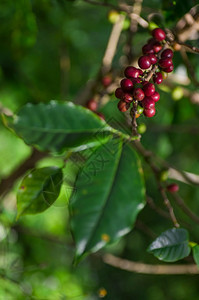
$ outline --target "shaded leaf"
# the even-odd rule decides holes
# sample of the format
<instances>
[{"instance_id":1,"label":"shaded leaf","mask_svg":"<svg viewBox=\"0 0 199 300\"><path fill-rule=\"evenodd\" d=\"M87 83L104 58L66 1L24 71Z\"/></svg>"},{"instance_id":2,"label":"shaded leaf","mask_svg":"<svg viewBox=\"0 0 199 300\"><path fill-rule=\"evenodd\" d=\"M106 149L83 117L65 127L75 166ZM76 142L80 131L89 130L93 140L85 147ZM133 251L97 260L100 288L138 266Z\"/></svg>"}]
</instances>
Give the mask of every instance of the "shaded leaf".
<instances>
[{"instance_id":1,"label":"shaded leaf","mask_svg":"<svg viewBox=\"0 0 199 300\"><path fill-rule=\"evenodd\" d=\"M62 183L62 173L61 169L54 167L44 167L46 168L35 169L31 171L28 175L26 175L22 181L17 193L17 203L18 217L22 215L29 214L35 214L44 211L52 205L59 195L60 190Z\"/></svg>"},{"instance_id":2,"label":"shaded leaf","mask_svg":"<svg viewBox=\"0 0 199 300\"><path fill-rule=\"evenodd\" d=\"M115 241L129 232L132 228L135 222L137 215L144 206L145 202L144 196L145 192L142 171L139 160L135 152L129 145L125 144L119 139L113 139L106 144L101 146L91 155L78 175L75 186L76 190L73 194L69 205L71 218L71 226L76 244L76 255L77 259L88 252L95 252L106 245Z\"/></svg>"},{"instance_id":3,"label":"shaded leaf","mask_svg":"<svg viewBox=\"0 0 199 300\"><path fill-rule=\"evenodd\" d=\"M193 250L193 256L194 260L198 267L199 267L199 245L197 245L192 248Z\"/></svg>"},{"instance_id":4,"label":"shaded leaf","mask_svg":"<svg viewBox=\"0 0 199 300\"><path fill-rule=\"evenodd\" d=\"M168 230L164 232L155 240L152 243L148 248L148 252L150 252L156 257L160 260L162 260L168 262L173 262L181 259L189 255L191 249L189 245L189 236L187 230L182 228L174 228Z\"/></svg>"}]
</instances>

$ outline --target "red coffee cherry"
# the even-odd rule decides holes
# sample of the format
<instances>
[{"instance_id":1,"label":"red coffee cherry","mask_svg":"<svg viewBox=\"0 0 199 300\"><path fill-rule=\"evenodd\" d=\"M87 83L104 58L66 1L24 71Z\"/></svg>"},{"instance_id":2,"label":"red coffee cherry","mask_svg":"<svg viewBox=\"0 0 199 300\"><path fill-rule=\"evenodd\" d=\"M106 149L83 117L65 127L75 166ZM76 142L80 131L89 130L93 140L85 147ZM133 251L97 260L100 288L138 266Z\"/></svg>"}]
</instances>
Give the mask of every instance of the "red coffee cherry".
<instances>
[{"instance_id":1,"label":"red coffee cherry","mask_svg":"<svg viewBox=\"0 0 199 300\"><path fill-rule=\"evenodd\" d=\"M144 54L153 54L154 53L153 46L152 44L145 44L142 48L143 55Z\"/></svg>"},{"instance_id":2,"label":"red coffee cherry","mask_svg":"<svg viewBox=\"0 0 199 300\"><path fill-rule=\"evenodd\" d=\"M155 103L156 102L159 101L160 97L160 95L156 90L153 95L151 97Z\"/></svg>"},{"instance_id":3,"label":"red coffee cherry","mask_svg":"<svg viewBox=\"0 0 199 300\"><path fill-rule=\"evenodd\" d=\"M148 83L143 86L143 90L146 96L150 96L154 94L155 90L155 86L153 84L148 82Z\"/></svg>"},{"instance_id":4,"label":"red coffee cherry","mask_svg":"<svg viewBox=\"0 0 199 300\"><path fill-rule=\"evenodd\" d=\"M112 78L109 76L104 76L102 79L102 83L104 87L108 87L111 83L112 82Z\"/></svg>"},{"instance_id":5,"label":"red coffee cherry","mask_svg":"<svg viewBox=\"0 0 199 300\"><path fill-rule=\"evenodd\" d=\"M105 120L105 116L101 113L100 112L96 112L96 114L101 118L99 119Z\"/></svg>"},{"instance_id":6,"label":"red coffee cherry","mask_svg":"<svg viewBox=\"0 0 199 300\"><path fill-rule=\"evenodd\" d=\"M172 58L173 56L173 51L171 49L167 49L163 51L161 55L161 58Z\"/></svg>"},{"instance_id":7,"label":"red coffee cherry","mask_svg":"<svg viewBox=\"0 0 199 300\"><path fill-rule=\"evenodd\" d=\"M154 52L157 53L162 49L162 45L158 42L156 42L153 46Z\"/></svg>"},{"instance_id":8,"label":"red coffee cherry","mask_svg":"<svg viewBox=\"0 0 199 300\"><path fill-rule=\"evenodd\" d=\"M161 72L158 72L154 74L153 77L153 82L157 84L161 84L163 80L163 77Z\"/></svg>"},{"instance_id":9,"label":"red coffee cherry","mask_svg":"<svg viewBox=\"0 0 199 300\"><path fill-rule=\"evenodd\" d=\"M131 80L129 79L122 79L120 83L121 85L122 90L125 92L131 91L133 87L133 84Z\"/></svg>"},{"instance_id":10,"label":"red coffee cherry","mask_svg":"<svg viewBox=\"0 0 199 300\"><path fill-rule=\"evenodd\" d=\"M148 54L149 59L150 57L151 63L152 65L157 63L157 59L158 60L156 56L154 55L156 54Z\"/></svg>"},{"instance_id":11,"label":"red coffee cherry","mask_svg":"<svg viewBox=\"0 0 199 300\"><path fill-rule=\"evenodd\" d=\"M128 93L124 93L122 97L122 101L129 103L133 101L133 96L132 95Z\"/></svg>"},{"instance_id":12,"label":"red coffee cherry","mask_svg":"<svg viewBox=\"0 0 199 300\"><path fill-rule=\"evenodd\" d=\"M151 66L151 62L149 57L147 56L141 56L138 61L138 64L141 69L147 69Z\"/></svg>"},{"instance_id":13,"label":"red coffee cherry","mask_svg":"<svg viewBox=\"0 0 199 300\"><path fill-rule=\"evenodd\" d=\"M141 101L144 99L145 95L142 89L140 88L135 88L133 92L133 95L136 100Z\"/></svg>"},{"instance_id":14,"label":"red coffee cherry","mask_svg":"<svg viewBox=\"0 0 199 300\"><path fill-rule=\"evenodd\" d=\"M156 28L152 31L152 35L157 41L161 41L165 39L166 37L166 35L164 31L160 28Z\"/></svg>"},{"instance_id":15,"label":"red coffee cherry","mask_svg":"<svg viewBox=\"0 0 199 300\"><path fill-rule=\"evenodd\" d=\"M136 84L140 84L141 82L142 81L138 78L133 78L132 80L134 87Z\"/></svg>"},{"instance_id":16,"label":"red coffee cherry","mask_svg":"<svg viewBox=\"0 0 199 300\"><path fill-rule=\"evenodd\" d=\"M171 65L168 67L163 69L164 72L169 73L173 71L174 67L173 63L172 65Z\"/></svg>"},{"instance_id":17,"label":"red coffee cherry","mask_svg":"<svg viewBox=\"0 0 199 300\"><path fill-rule=\"evenodd\" d=\"M121 112L125 112L129 109L130 105L130 104L125 102L121 100L118 102L118 108Z\"/></svg>"},{"instance_id":18,"label":"red coffee cherry","mask_svg":"<svg viewBox=\"0 0 199 300\"><path fill-rule=\"evenodd\" d=\"M159 65L160 67L165 69L166 68L167 68L173 64L172 61L172 59L170 58L161 58L159 61Z\"/></svg>"},{"instance_id":19,"label":"red coffee cherry","mask_svg":"<svg viewBox=\"0 0 199 300\"><path fill-rule=\"evenodd\" d=\"M93 99L91 99L87 102L86 107L92 111L96 111L98 107L98 103Z\"/></svg>"},{"instance_id":20,"label":"red coffee cherry","mask_svg":"<svg viewBox=\"0 0 199 300\"><path fill-rule=\"evenodd\" d=\"M142 102L143 105L145 109L150 109L155 108L155 101L150 97L145 97L143 101Z\"/></svg>"},{"instance_id":21,"label":"red coffee cherry","mask_svg":"<svg viewBox=\"0 0 199 300\"><path fill-rule=\"evenodd\" d=\"M174 184L171 184L167 186L167 190L172 193L174 193L178 191L179 190L179 186L177 184L173 183Z\"/></svg>"},{"instance_id":22,"label":"red coffee cherry","mask_svg":"<svg viewBox=\"0 0 199 300\"><path fill-rule=\"evenodd\" d=\"M115 94L116 98L121 99L122 98L124 93L122 89L123 88L118 88L115 90Z\"/></svg>"},{"instance_id":23,"label":"red coffee cherry","mask_svg":"<svg viewBox=\"0 0 199 300\"><path fill-rule=\"evenodd\" d=\"M146 117L153 117L154 116L156 112L155 108L150 108L152 109L144 109L144 111L143 112Z\"/></svg>"},{"instance_id":24,"label":"red coffee cherry","mask_svg":"<svg viewBox=\"0 0 199 300\"><path fill-rule=\"evenodd\" d=\"M140 74L139 68L138 70L137 68L130 66L129 66L125 69L124 73L127 78L137 78Z\"/></svg>"}]
</instances>

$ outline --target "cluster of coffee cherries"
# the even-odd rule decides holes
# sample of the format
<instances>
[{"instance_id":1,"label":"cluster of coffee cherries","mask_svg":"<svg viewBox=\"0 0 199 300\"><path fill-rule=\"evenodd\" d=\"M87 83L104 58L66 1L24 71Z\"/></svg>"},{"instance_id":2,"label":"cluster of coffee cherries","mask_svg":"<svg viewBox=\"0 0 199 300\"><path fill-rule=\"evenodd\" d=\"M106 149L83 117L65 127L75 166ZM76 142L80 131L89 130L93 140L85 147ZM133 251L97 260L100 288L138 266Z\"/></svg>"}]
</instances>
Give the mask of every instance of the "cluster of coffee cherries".
<instances>
[{"instance_id":1,"label":"cluster of coffee cherries","mask_svg":"<svg viewBox=\"0 0 199 300\"><path fill-rule=\"evenodd\" d=\"M155 108L155 104L160 98L159 92L155 91L155 84L161 84L163 80L167 77L168 73L172 72L174 67L172 62L173 52L170 48L166 48L166 44L165 40L166 36L165 32L161 28L157 28L152 31L152 37L142 48L143 55L138 59L139 68L131 66L127 67L124 72L125 76L120 83L120 87L116 89L115 94L116 98L120 99L118 104L118 108L121 112L125 112L130 108L131 104L136 102L138 103L136 117L139 117L142 111L146 117L153 117L156 112ZM132 116L134 112L134 108L132 108L131 112ZM153 83L148 81L153 80Z\"/></svg>"}]
</instances>

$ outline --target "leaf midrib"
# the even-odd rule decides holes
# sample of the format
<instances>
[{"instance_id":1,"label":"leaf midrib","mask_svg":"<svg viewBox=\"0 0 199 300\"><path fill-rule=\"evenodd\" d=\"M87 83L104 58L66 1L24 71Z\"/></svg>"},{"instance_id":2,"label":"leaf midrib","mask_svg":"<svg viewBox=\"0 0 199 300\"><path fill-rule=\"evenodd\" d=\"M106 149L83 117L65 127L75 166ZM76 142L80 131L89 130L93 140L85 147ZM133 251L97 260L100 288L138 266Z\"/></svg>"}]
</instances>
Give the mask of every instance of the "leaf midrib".
<instances>
[{"instance_id":1,"label":"leaf midrib","mask_svg":"<svg viewBox=\"0 0 199 300\"><path fill-rule=\"evenodd\" d=\"M117 171L119 167L121 160L122 153L123 147L123 143L121 143L121 149L119 149L118 154L118 162L115 167L113 179L110 185L110 189L108 189L107 197L107 200L104 205L101 211L101 215L100 213L98 219L90 236L88 240L85 248L83 253L82 254L86 252L89 248L88 246L89 244L92 240L96 230L101 221L102 217L104 214L104 213L109 201L111 192L112 191L116 176Z\"/></svg>"}]
</instances>

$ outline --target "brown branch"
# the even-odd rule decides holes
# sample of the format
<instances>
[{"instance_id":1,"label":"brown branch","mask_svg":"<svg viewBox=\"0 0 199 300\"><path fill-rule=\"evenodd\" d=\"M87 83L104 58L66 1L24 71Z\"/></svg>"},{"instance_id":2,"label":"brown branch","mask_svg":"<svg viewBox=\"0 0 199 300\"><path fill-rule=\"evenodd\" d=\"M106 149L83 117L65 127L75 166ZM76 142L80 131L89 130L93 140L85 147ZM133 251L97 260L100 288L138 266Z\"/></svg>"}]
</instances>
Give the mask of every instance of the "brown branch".
<instances>
[{"instance_id":1,"label":"brown branch","mask_svg":"<svg viewBox=\"0 0 199 300\"><path fill-rule=\"evenodd\" d=\"M181 208L186 215L196 223L199 224L199 217L194 213L193 213L191 209L189 209L183 200L180 196L179 194L175 193L172 194L172 195L175 200L177 205Z\"/></svg>"},{"instance_id":2,"label":"brown branch","mask_svg":"<svg viewBox=\"0 0 199 300\"><path fill-rule=\"evenodd\" d=\"M8 177L2 180L0 184L0 196L1 196L0 200L6 195L13 186L16 180L25 174L25 172L29 169L34 168L37 162L48 154L44 153L42 153L38 151L35 149L33 149L33 151L30 157L24 161L22 165L21 165Z\"/></svg>"},{"instance_id":3,"label":"brown branch","mask_svg":"<svg viewBox=\"0 0 199 300\"><path fill-rule=\"evenodd\" d=\"M191 78L193 82L196 86L199 86L199 82L196 77L194 69L190 62L190 60L188 58L186 51L183 49L181 49L180 52L183 60L187 69L188 73Z\"/></svg>"},{"instance_id":4,"label":"brown branch","mask_svg":"<svg viewBox=\"0 0 199 300\"><path fill-rule=\"evenodd\" d=\"M154 164L153 159L153 155L151 152L149 155L149 152L145 150L145 149L142 145L139 140L132 141L135 148L143 157L147 163L150 167L153 172L156 179L157 185L159 189L161 195L163 199L164 203L168 210L170 215L170 217L175 227L179 227L179 224L176 218L174 213L173 208L165 192L165 188L163 187L161 182L160 179L160 172L161 170Z\"/></svg>"},{"instance_id":5,"label":"brown branch","mask_svg":"<svg viewBox=\"0 0 199 300\"><path fill-rule=\"evenodd\" d=\"M111 254L105 254L102 258L105 263L112 266L126 271L144 274L165 275L189 274L199 274L199 270L197 266L193 264L185 265L187 264L171 265L154 265L131 261L117 257Z\"/></svg>"}]
</instances>

